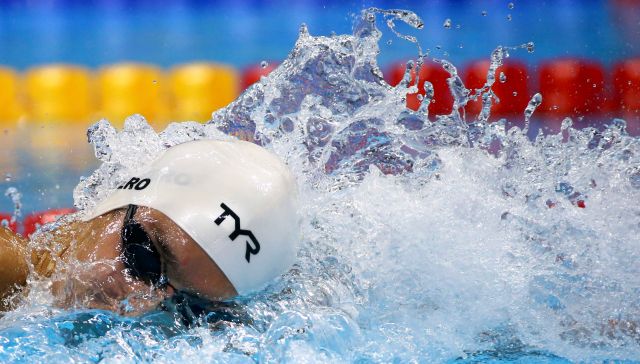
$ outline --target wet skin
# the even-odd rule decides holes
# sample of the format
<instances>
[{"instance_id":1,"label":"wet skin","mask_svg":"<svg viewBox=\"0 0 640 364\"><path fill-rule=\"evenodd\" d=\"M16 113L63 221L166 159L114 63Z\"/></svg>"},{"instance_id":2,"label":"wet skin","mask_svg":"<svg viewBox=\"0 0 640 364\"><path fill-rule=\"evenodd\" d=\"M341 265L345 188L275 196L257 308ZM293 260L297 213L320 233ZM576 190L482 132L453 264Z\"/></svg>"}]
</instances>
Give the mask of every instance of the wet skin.
<instances>
[{"instance_id":1,"label":"wet skin","mask_svg":"<svg viewBox=\"0 0 640 364\"><path fill-rule=\"evenodd\" d=\"M173 288L191 293L214 301L226 299L238 294L220 269L190 237L170 219L157 210L140 206L134 216L135 220L142 225L160 253L164 272L170 284L167 288L154 288L130 276L121 259L121 230L126 209L115 210L86 222L76 221L58 228L48 236L42 235L35 237L37 246L57 246L53 254L45 250L30 250L27 246L28 242L5 229L0 232L0 298L10 296L15 287L25 287L29 269L28 260L33 263L36 277L52 280L51 289L56 305L63 307L83 307L105 309L128 315L136 315L153 309L162 301L175 293ZM51 245L51 241L60 243Z\"/></svg>"}]
</instances>

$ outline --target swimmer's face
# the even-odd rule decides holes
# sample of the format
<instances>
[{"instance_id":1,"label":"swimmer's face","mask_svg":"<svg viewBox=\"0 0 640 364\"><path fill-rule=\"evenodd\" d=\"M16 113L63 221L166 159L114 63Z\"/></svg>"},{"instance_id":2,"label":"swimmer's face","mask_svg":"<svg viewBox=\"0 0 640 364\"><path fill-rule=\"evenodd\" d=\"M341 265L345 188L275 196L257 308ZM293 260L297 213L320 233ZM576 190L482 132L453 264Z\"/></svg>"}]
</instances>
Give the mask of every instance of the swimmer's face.
<instances>
[{"instance_id":1,"label":"swimmer's face","mask_svg":"<svg viewBox=\"0 0 640 364\"><path fill-rule=\"evenodd\" d=\"M65 278L54 283L53 292L61 300L61 304L65 306L81 303L89 307L113 310L126 314L137 314L153 309L163 300L174 294L176 290L187 292L211 300L222 300L238 295L234 288L221 270L193 239L171 220L159 211L140 206L133 217L143 228L159 253L163 272L170 285L162 288L153 287L132 275L125 266L122 256L122 243L121 234L125 213L124 209L113 211L76 226L73 239L77 242L71 256L67 258L68 264Z\"/></svg>"}]
</instances>

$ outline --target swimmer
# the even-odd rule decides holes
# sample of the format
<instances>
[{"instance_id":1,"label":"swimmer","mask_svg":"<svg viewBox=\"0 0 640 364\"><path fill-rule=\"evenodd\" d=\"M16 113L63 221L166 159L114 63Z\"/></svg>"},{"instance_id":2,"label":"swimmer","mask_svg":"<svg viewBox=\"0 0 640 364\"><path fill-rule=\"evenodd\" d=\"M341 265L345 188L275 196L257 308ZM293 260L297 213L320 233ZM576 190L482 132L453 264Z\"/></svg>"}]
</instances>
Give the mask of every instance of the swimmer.
<instances>
[{"instance_id":1,"label":"swimmer","mask_svg":"<svg viewBox=\"0 0 640 364\"><path fill-rule=\"evenodd\" d=\"M252 143L240 141L218 141L204 140L184 143L170 148L145 169L114 190L81 218L63 225L50 232L38 234L32 243L6 229L0 229L0 296L3 310L11 309L19 299L29 292L28 282L47 282L57 305L63 307L76 306L111 310L121 314L136 315L153 309L166 299L182 294L210 301L220 301L261 289L291 266L295 258L299 236L294 179L288 169L275 155Z\"/></svg>"}]
</instances>

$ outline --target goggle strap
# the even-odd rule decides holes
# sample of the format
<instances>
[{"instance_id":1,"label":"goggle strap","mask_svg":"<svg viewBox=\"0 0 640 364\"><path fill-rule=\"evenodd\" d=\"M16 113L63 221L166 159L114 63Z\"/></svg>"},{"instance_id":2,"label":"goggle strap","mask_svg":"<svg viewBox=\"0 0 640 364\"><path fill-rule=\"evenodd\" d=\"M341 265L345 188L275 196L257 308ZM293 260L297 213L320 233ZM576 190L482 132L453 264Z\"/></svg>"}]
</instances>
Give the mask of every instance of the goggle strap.
<instances>
[{"instance_id":1,"label":"goggle strap","mask_svg":"<svg viewBox=\"0 0 640 364\"><path fill-rule=\"evenodd\" d=\"M129 207L128 208L125 217L125 223L133 218L134 215L137 209L137 205L131 204L127 206Z\"/></svg>"}]
</instances>

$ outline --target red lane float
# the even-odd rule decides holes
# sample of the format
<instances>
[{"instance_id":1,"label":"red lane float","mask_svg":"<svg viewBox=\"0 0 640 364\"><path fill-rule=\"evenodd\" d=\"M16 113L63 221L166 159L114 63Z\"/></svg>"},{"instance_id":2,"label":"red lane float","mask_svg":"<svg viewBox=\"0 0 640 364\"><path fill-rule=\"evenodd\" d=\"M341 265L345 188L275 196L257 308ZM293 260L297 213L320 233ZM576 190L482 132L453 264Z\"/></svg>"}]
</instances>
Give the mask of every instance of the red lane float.
<instances>
[{"instance_id":1,"label":"red lane float","mask_svg":"<svg viewBox=\"0 0 640 364\"><path fill-rule=\"evenodd\" d=\"M635 135L640 135L640 58L634 58L615 64L613 70L613 80L614 102L615 108L619 111L616 116L621 117L627 121L627 128L630 134Z\"/></svg>"},{"instance_id":2,"label":"red lane float","mask_svg":"<svg viewBox=\"0 0 640 364\"><path fill-rule=\"evenodd\" d=\"M266 76L272 71L280 65L276 62L272 62L264 67L260 64L247 67L242 73L241 87L243 91L244 90L253 84L261 79L261 77Z\"/></svg>"},{"instance_id":3,"label":"red lane float","mask_svg":"<svg viewBox=\"0 0 640 364\"><path fill-rule=\"evenodd\" d=\"M448 72L442 68L442 66L432 61L427 61L421 66L419 77L419 93L407 94L407 107L413 110L418 110L421 103L418 97L418 94L424 95L424 84L425 80L431 82L434 88L434 97L428 109L430 115L446 115L451 113L453 104L453 98L449 90L447 80L450 76ZM403 79L406 68L406 63L396 63L389 68L385 74L385 79L391 86L395 86ZM415 85L415 71L412 71L410 85Z\"/></svg>"},{"instance_id":4,"label":"red lane float","mask_svg":"<svg viewBox=\"0 0 640 364\"><path fill-rule=\"evenodd\" d=\"M593 116L595 121L607 111L607 100L604 87L605 77L604 68L598 62L576 59L560 59L543 62L539 67L539 89L543 97L543 101L538 110L545 120L545 125L553 131L559 131L562 120L566 117L573 117L574 127L583 127L589 125L589 119L582 119L578 117Z\"/></svg>"},{"instance_id":5,"label":"red lane float","mask_svg":"<svg viewBox=\"0 0 640 364\"><path fill-rule=\"evenodd\" d=\"M38 227L48 223L56 221L60 216L75 212L76 210L72 208L61 208L59 209L53 209L41 212L36 212L29 215L25 217L23 224L23 235L27 237L36 231Z\"/></svg>"},{"instance_id":6,"label":"red lane float","mask_svg":"<svg viewBox=\"0 0 640 364\"><path fill-rule=\"evenodd\" d=\"M522 119L522 117L516 118L516 116L522 116L530 98L528 87L528 74L526 65L520 62L514 61L508 61L498 68L495 75L496 79L492 87L493 91L499 100L499 103L494 102L491 108L491 114L493 121L502 118L507 118L513 122ZM465 68L464 77L465 86L471 90L483 87L486 82L487 74L490 64L488 60L474 61ZM482 101L480 97L475 101L470 101L465 109L467 113L467 120L474 118L479 114L482 108ZM500 76L504 74L504 78Z\"/></svg>"},{"instance_id":7,"label":"red lane float","mask_svg":"<svg viewBox=\"0 0 640 364\"><path fill-rule=\"evenodd\" d=\"M15 222L11 223L12 214L4 213L0 213L0 222L5 221L7 221L8 225L7 226L11 231L16 232L18 231L18 224L16 220ZM4 222L2 226L6 226L4 224Z\"/></svg>"}]
</instances>

